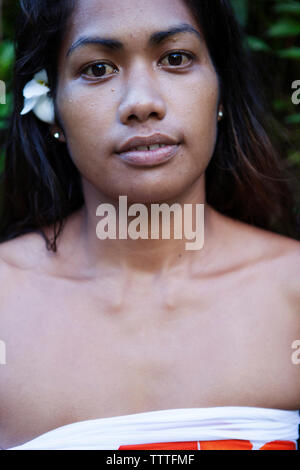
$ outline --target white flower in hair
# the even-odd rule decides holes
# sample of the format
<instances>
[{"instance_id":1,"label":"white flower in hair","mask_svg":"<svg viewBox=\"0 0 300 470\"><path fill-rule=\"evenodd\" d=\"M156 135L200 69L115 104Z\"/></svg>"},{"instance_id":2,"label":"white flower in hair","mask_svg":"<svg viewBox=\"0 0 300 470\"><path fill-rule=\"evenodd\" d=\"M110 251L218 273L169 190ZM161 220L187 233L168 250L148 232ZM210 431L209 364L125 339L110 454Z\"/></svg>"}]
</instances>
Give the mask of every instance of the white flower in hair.
<instances>
[{"instance_id":1,"label":"white flower in hair","mask_svg":"<svg viewBox=\"0 0 300 470\"><path fill-rule=\"evenodd\" d=\"M35 74L33 79L25 85L23 92L24 100L24 107L20 115L25 115L31 111L42 121L50 124L54 124L55 120L55 116L54 105L52 98L48 96L50 89L48 85L48 77L45 68L39 72Z\"/></svg>"}]
</instances>

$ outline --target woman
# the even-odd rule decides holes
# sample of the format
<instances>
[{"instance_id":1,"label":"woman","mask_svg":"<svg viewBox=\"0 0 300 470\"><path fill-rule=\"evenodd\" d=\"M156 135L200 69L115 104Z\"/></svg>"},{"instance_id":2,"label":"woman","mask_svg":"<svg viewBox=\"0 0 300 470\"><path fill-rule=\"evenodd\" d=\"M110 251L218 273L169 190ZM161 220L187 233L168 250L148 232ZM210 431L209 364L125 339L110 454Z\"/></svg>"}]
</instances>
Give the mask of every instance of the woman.
<instances>
[{"instance_id":1,"label":"woman","mask_svg":"<svg viewBox=\"0 0 300 470\"><path fill-rule=\"evenodd\" d=\"M0 445L4 448L62 449L79 448L116 449L133 448L174 449L242 448L247 449L295 449L299 422L300 394L300 369L292 359L294 341L300 339L299 300L299 242L270 230L279 222L289 224L288 184L262 124L262 114L239 31L227 1L137 0L22 1L18 24L15 77L15 104L7 147L1 254L1 338L6 344L7 364L1 368ZM140 203L149 208L156 203L205 205L205 243L201 250L186 250L187 236L152 239L97 238L98 207L105 203L118 208L119 196L126 196L129 204ZM34 96L37 83L43 89Z\"/></svg>"}]
</instances>

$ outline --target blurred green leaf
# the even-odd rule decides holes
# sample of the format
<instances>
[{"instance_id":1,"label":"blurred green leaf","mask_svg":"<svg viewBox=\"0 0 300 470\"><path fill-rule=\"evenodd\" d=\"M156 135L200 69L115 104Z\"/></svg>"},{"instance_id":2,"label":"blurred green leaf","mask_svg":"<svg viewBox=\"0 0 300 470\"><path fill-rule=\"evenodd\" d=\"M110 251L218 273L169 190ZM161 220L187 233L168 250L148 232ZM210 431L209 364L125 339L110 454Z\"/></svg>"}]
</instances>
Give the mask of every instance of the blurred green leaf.
<instances>
[{"instance_id":1,"label":"blurred green leaf","mask_svg":"<svg viewBox=\"0 0 300 470\"><path fill-rule=\"evenodd\" d=\"M5 161L5 154L3 150L1 153L0 151L0 173L2 173L4 169Z\"/></svg>"},{"instance_id":2,"label":"blurred green leaf","mask_svg":"<svg viewBox=\"0 0 300 470\"><path fill-rule=\"evenodd\" d=\"M275 111L283 111L290 107L290 102L286 102L288 101L285 99L277 99L273 101L273 107Z\"/></svg>"},{"instance_id":3,"label":"blurred green leaf","mask_svg":"<svg viewBox=\"0 0 300 470\"><path fill-rule=\"evenodd\" d=\"M283 58L294 59L299 59L300 61L300 47L292 47L284 50L280 50L277 52L279 56Z\"/></svg>"},{"instance_id":4,"label":"blurred green leaf","mask_svg":"<svg viewBox=\"0 0 300 470\"><path fill-rule=\"evenodd\" d=\"M7 40L0 43L0 79L5 80L9 77L10 74L13 66L15 54L14 51L14 46L12 41Z\"/></svg>"},{"instance_id":5,"label":"blurred green leaf","mask_svg":"<svg viewBox=\"0 0 300 470\"><path fill-rule=\"evenodd\" d=\"M255 51L264 51L268 52L272 50L271 49L266 42L261 39L257 37L252 36L248 36L247 38L248 44L251 49Z\"/></svg>"},{"instance_id":6,"label":"blurred green leaf","mask_svg":"<svg viewBox=\"0 0 300 470\"><path fill-rule=\"evenodd\" d=\"M288 156L288 160L293 164L300 165L300 151L295 151L297 152L294 152Z\"/></svg>"},{"instance_id":7,"label":"blurred green leaf","mask_svg":"<svg viewBox=\"0 0 300 470\"><path fill-rule=\"evenodd\" d=\"M246 25L248 18L248 0L232 0L231 2L237 18L238 18L239 22L244 26Z\"/></svg>"},{"instance_id":8,"label":"blurred green leaf","mask_svg":"<svg viewBox=\"0 0 300 470\"><path fill-rule=\"evenodd\" d=\"M294 36L300 34L300 22L290 19L284 19L280 20L271 26L267 32L267 34L271 37L285 37Z\"/></svg>"},{"instance_id":9,"label":"blurred green leaf","mask_svg":"<svg viewBox=\"0 0 300 470\"><path fill-rule=\"evenodd\" d=\"M11 114L13 106L13 96L11 91L6 94L6 104L0 104L0 120L3 120L7 118Z\"/></svg>"},{"instance_id":10,"label":"blurred green leaf","mask_svg":"<svg viewBox=\"0 0 300 470\"><path fill-rule=\"evenodd\" d=\"M286 117L285 120L286 123L289 124L300 124L300 113L297 113Z\"/></svg>"},{"instance_id":11,"label":"blurred green leaf","mask_svg":"<svg viewBox=\"0 0 300 470\"><path fill-rule=\"evenodd\" d=\"M274 11L281 14L285 13L292 14L299 14L300 16L300 3L298 2L292 2L290 3L286 2L282 2L274 6Z\"/></svg>"}]
</instances>

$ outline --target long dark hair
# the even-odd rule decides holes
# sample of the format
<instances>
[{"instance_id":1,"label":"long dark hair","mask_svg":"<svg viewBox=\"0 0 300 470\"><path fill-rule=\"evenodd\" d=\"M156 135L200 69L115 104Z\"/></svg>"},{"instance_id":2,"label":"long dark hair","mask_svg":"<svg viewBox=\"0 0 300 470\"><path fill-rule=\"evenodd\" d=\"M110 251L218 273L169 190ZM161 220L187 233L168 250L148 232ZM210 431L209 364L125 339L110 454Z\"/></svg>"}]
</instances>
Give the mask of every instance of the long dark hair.
<instances>
[{"instance_id":1,"label":"long dark hair","mask_svg":"<svg viewBox=\"0 0 300 470\"><path fill-rule=\"evenodd\" d=\"M206 172L206 185L207 203L223 214L266 229L279 232L283 230L285 235L296 236L295 223L293 215L293 200L289 176L283 162L278 156L271 143L266 132L264 110L255 83L255 75L248 52L243 48L243 37L228 0L184 0L197 19L203 31L211 57L219 77L225 118L220 124L218 139L214 154ZM20 9L16 24L15 48L16 52L13 86L14 106L8 129L5 150L6 157L4 172L2 176L3 192L2 212L0 224L0 242L34 231L40 232L46 240L48 249L56 250L56 241L68 216L84 204L80 175L72 161L65 144L57 143L50 134L49 126L36 118L32 113L20 117L23 106L23 88L36 72L46 68L52 96L55 102L57 87L57 58L60 45L76 4L76 0L20 0ZM53 240L47 237L44 228L53 225ZM56 123L60 124L58 114Z\"/></svg>"}]
</instances>

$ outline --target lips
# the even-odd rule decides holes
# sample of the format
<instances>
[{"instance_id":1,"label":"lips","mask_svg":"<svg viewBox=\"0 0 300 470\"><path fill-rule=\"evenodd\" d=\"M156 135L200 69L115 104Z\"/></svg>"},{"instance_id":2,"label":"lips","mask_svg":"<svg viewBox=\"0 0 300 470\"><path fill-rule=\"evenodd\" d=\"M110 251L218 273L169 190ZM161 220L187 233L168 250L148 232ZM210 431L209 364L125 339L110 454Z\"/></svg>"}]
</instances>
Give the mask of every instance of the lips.
<instances>
[{"instance_id":1,"label":"lips","mask_svg":"<svg viewBox=\"0 0 300 470\"><path fill-rule=\"evenodd\" d=\"M178 140L170 136L159 133L157 133L150 136L139 136L133 137L128 140L118 149L117 153L121 154L126 152L139 150L140 151L155 150L158 148L150 148L153 146L171 146L178 145Z\"/></svg>"},{"instance_id":2,"label":"lips","mask_svg":"<svg viewBox=\"0 0 300 470\"><path fill-rule=\"evenodd\" d=\"M121 146L117 154L120 159L130 165L144 167L151 167L159 165L172 159L176 155L180 145L177 140L169 136L158 133L155 134L147 137L134 137L130 139Z\"/></svg>"},{"instance_id":3,"label":"lips","mask_svg":"<svg viewBox=\"0 0 300 470\"><path fill-rule=\"evenodd\" d=\"M168 161L172 159L176 155L180 145L167 145L160 148L155 149L151 150L130 150L117 155L123 161L129 164L134 166L151 167L159 165Z\"/></svg>"}]
</instances>

